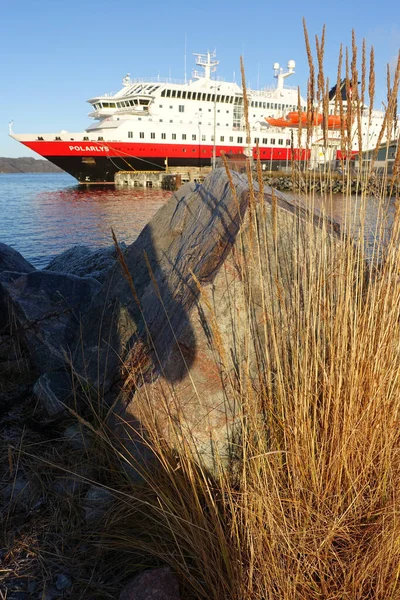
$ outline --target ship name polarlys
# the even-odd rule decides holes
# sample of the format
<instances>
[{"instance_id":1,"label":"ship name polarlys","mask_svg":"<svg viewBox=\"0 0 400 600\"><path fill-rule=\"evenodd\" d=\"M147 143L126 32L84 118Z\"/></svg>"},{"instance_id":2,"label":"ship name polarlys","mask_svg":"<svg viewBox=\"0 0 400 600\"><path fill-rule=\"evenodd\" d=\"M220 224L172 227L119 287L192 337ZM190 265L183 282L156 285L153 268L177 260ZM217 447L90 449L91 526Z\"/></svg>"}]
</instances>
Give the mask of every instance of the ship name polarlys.
<instances>
[{"instance_id":1,"label":"ship name polarlys","mask_svg":"<svg viewBox=\"0 0 400 600\"><path fill-rule=\"evenodd\" d=\"M93 151L98 152L105 151L109 151L109 148L106 146L84 146L86 147L76 145L76 146L69 145L69 149L72 151L76 151L91 152Z\"/></svg>"}]
</instances>

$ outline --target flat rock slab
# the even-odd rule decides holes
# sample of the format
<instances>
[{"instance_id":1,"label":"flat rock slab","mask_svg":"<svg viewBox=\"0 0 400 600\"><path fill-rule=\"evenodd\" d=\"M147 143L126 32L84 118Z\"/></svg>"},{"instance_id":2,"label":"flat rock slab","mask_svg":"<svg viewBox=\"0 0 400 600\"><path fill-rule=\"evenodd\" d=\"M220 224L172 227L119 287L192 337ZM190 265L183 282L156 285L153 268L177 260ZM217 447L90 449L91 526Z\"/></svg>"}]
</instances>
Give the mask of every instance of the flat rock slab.
<instances>
[{"instance_id":1,"label":"flat rock slab","mask_svg":"<svg viewBox=\"0 0 400 600\"><path fill-rule=\"evenodd\" d=\"M35 267L30 263L17 251L11 247L3 243L0 243L0 272L7 271L12 271L16 272L25 273L31 272L35 270Z\"/></svg>"},{"instance_id":2,"label":"flat rock slab","mask_svg":"<svg viewBox=\"0 0 400 600\"><path fill-rule=\"evenodd\" d=\"M14 281L0 282L0 312L13 327L14 331L23 339L33 363L42 373L65 366L66 362L65 353L71 354L71 347L76 345L76 340L82 316L89 306L93 296L101 287L99 282L93 279L42 271L34 271L20 277Z\"/></svg>"},{"instance_id":3,"label":"flat rock slab","mask_svg":"<svg viewBox=\"0 0 400 600\"><path fill-rule=\"evenodd\" d=\"M69 249L54 258L44 269L60 273L66 273L76 275L80 277L91 277L103 283L107 273L117 260L116 251L114 246L94 250L86 246L80 245ZM123 242L120 247L125 250L126 246Z\"/></svg>"}]
</instances>

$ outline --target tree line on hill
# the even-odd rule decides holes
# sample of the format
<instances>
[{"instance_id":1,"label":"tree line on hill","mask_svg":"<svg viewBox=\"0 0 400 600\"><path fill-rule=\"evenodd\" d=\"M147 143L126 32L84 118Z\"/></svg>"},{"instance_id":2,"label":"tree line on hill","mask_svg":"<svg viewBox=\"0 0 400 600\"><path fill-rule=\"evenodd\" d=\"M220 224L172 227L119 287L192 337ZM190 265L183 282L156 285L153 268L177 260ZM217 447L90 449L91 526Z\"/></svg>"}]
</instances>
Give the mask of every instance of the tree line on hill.
<instances>
[{"instance_id":1,"label":"tree line on hill","mask_svg":"<svg viewBox=\"0 0 400 600\"><path fill-rule=\"evenodd\" d=\"M9 158L5 157L0 157L0 173L53 173L62 172L61 169L49 161L44 159L37 159L30 157Z\"/></svg>"}]
</instances>

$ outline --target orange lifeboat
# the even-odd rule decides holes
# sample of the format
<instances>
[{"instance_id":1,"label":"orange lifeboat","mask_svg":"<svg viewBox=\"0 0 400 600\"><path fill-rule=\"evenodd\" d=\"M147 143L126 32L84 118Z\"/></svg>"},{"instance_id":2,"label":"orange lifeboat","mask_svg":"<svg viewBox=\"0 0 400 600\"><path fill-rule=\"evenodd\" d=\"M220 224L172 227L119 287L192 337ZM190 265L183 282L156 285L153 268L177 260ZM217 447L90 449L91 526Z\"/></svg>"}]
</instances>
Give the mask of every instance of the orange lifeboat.
<instances>
[{"instance_id":1,"label":"orange lifeboat","mask_svg":"<svg viewBox=\"0 0 400 600\"><path fill-rule=\"evenodd\" d=\"M266 116L265 120L272 126L281 127L287 127L292 125L291 122L284 118L267 118Z\"/></svg>"},{"instance_id":2,"label":"orange lifeboat","mask_svg":"<svg viewBox=\"0 0 400 600\"><path fill-rule=\"evenodd\" d=\"M296 127L300 123L306 125L308 120L307 119L307 112L300 112L294 111L287 114L286 118L272 118L266 117L265 119L271 126L284 127ZM330 129L336 129L340 128L340 116L329 115L328 120L327 127ZM322 125L323 121L323 115L315 113L313 119L313 125Z\"/></svg>"},{"instance_id":3,"label":"orange lifeboat","mask_svg":"<svg viewBox=\"0 0 400 600\"><path fill-rule=\"evenodd\" d=\"M328 128L333 129L339 129L341 126L341 120L340 116L329 115L328 118Z\"/></svg>"}]
</instances>

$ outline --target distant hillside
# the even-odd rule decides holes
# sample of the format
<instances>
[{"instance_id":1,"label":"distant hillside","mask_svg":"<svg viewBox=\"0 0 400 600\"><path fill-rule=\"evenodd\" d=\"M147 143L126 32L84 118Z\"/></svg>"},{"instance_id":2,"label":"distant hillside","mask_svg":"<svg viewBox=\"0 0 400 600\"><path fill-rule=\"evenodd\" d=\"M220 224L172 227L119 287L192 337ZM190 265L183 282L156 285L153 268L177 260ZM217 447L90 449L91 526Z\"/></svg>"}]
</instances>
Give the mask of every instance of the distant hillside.
<instances>
[{"instance_id":1,"label":"distant hillside","mask_svg":"<svg viewBox=\"0 0 400 600\"><path fill-rule=\"evenodd\" d=\"M35 159L31 157L10 158L0 157L0 173L54 173L63 172L60 168L48 161L43 159Z\"/></svg>"}]
</instances>

